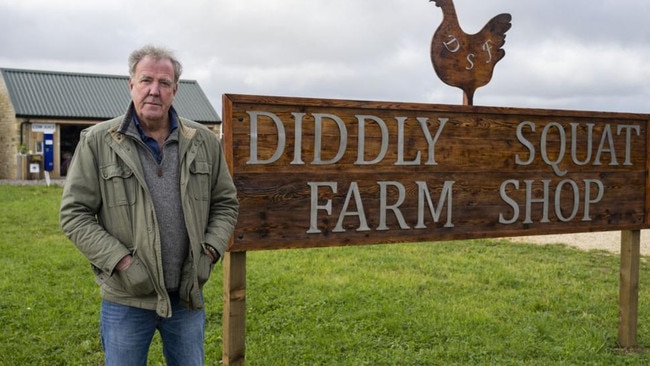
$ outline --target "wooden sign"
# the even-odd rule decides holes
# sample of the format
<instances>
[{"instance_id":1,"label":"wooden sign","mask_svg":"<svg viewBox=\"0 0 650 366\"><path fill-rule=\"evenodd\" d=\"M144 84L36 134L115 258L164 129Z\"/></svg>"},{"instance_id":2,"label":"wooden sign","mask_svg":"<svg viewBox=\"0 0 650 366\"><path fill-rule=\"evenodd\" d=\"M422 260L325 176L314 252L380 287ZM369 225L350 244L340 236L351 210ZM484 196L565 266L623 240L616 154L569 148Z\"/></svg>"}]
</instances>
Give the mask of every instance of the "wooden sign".
<instances>
[{"instance_id":1,"label":"wooden sign","mask_svg":"<svg viewBox=\"0 0 650 366\"><path fill-rule=\"evenodd\" d=\"M650 115L591 112L352 101L236 95L224 95L224 140L226 152L231 152L232 171L241 205L239 218L230 251L430 241L579 232L640 229L648 227L648 123Z\"/></svg>"}]
</instances>

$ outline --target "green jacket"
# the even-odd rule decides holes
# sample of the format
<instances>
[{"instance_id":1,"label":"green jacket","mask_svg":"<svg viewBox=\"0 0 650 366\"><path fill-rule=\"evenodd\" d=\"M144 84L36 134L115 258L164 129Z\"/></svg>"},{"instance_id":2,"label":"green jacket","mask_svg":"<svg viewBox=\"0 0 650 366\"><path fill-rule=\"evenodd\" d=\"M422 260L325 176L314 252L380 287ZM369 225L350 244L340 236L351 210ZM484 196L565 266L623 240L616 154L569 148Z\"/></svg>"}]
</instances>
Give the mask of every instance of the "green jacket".
<instances>
[{"instance_id":1,"label":"green jacket","mask_svg":"<svg viewBox=\"0 0 650 366\"><path fill-rule=\"evenodd\" d=\"M60 210L60 224L64 233L90 261L103 299L130 306L153 310L161 317L171 317L170 300L164 285L159 232L153 204L145 180L135 144L143 142L125 134L134 112L132 104L126 115L100 123L83 131L66 178ZM212 132L198 123L178 117L179 127L179 168L181 200L190 243L189 255L183 266L179 291L181 300L191 308L203 308L203 301L201 291L214 265L204 251L204 244L210 244L223 256L235 226L239 208L235 187L227 166L220 142ZM123 272L114 271L116 264L129 252L134 256L131 266Z\"/></svg>"}]
</instances>

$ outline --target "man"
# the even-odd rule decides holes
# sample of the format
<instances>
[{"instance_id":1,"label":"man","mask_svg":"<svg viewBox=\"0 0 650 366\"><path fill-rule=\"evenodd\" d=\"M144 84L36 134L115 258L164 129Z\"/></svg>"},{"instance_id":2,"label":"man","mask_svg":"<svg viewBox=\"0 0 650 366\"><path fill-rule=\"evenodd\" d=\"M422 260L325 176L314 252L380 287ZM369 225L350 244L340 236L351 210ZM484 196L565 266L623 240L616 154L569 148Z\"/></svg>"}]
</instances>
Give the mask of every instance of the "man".
<instances>
[{"instance_id":1,"label":"man","mask_svg":"<svg viewBox=\"0 0 650 366\"><path fill-rule=\"evenodd\" d=\"M204 329L205 317L202 289L214 265L224 253L235 226L239 207L233 182L228 170L220 142L212 132L198 123L179 117L172 106L183 67L168 50L147 46L134 52L129 57L131 102L125 115L98 124L83 131L70 166L63 191L60 214L61 229L90 262L100 288L101 299L100 330L106 365L146 365L148 350L156 328L161 335L164 355L168 365L202 365L204 360Z\"/></svg>"}]
</instances>

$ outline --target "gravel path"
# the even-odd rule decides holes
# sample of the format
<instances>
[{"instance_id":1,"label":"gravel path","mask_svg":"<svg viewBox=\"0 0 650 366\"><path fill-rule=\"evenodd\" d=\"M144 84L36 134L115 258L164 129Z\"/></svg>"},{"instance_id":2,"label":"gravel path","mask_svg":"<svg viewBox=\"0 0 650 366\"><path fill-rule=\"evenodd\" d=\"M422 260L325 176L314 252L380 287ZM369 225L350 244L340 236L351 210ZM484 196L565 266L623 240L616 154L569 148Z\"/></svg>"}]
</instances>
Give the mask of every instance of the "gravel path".
<instances>
[{"instance_id":1,"label":"gravel path","mask_svg":"<svg viewBox=\"0 0 650 366\"><path fill-rule=\"evenodd\" d=\"M518 237L505 238L514 242L522 242L538 244L564 244L577 247L586 250L603 250L615 253L620 253L620 243L621 231L611 231L609 232L583 233ZM641 246L640 250L642 255L650 255L650 230L641 230ZM25 180L21 181L11 180L0 180L0 185L46 185L45 180ZM64 180L62 179L53 179L49 184L63 186Z\"/></svg>"},{"instance_id":2,"label":"gravel path","mask_svg":"<svg viewBox=\"0 0 650 366\"><path fill-rule=\"evenodd\" d=\"M587 250L604 250L616 253L620 253L621 231L610 231L606 232L586 233L578 233L553 235L532 236L507 238L515 242L521 242L541 244L565 244ZM650 255L650 230L641 230L641 238L640 251L642 255Z\"/></svg>"}]
</instances>

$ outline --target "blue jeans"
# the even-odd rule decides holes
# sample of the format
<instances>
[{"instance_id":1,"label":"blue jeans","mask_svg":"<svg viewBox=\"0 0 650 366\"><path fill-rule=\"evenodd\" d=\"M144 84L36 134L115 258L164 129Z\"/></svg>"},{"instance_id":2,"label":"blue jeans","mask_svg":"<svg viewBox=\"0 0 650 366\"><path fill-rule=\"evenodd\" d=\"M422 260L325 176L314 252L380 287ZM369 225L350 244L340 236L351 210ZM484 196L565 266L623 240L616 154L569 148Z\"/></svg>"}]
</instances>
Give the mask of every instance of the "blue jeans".
<instances>
[{"instance_id":1,"label":"blue jeans","mask_svg":"<svg viewBox=\"0 0 650 366\"><path fill-rule=\"evenodd\" d=\"M196 310L191 310L180 305L178 295L171 296L172 308L172 318L160 318L154 310L147 310L123 305L108 301L102 300L100 319L100 326L101 340L105 355L105 366L134 366L139 365L146 366L149 348L156 329L160 332L163 346L163 352L167 365L204 365L204 347L205 313L204 309Z\"/></svg>"}]
</instances>

